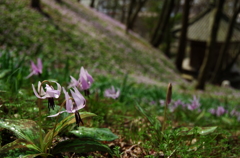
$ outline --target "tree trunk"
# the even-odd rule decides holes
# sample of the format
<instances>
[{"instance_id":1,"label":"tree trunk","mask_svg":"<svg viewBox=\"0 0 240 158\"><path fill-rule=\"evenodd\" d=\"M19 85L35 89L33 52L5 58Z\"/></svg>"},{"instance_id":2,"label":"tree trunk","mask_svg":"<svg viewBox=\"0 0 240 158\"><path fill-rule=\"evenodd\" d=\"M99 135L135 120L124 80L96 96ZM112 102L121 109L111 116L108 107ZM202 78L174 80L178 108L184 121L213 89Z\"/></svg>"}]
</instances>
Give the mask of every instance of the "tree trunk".
<instances>
[{"instance_id":1,"label":"tree trunk","mask_svg":"<svg viewBox=\"0 0 240 158\"><path fill-rule=\"evenodd\" d=\"M176 67L179 71L182 71L182 63L185 55L187 36L188 23L188 19L190 7L190 0L185 0L183 13L182 24L181 33L179 41L178 52L177 50L177 55L175 63Z\"/></svg>"},{"instance_id":2,"label":"tree trunk","mask_svg":"<svg viewBox=\"0 0 240 158\"><path fill-rule=\"evenodd\" d=\"M113 6L112 11L112 17L114 18L115 17L118 6L118 0L114 0L113 4L114 2Z\"/></svg>"},{"instance_id":3,"label":"tree trunk","mask_svg":"<svg viewBox=\"0 0 240 158\"><path fill-rule=\"evenodd\" d=\"M95 0L91 0L90 7L93 8L95 7Z\"/></svg>"},{"instance_id":4,"label":"tree trunk","mask_svg":"<svg viewBox=\"0 0 240 158\"><path fill-rule=\"evenodd\" d=\"M218 60L217 61L216 66L214 70L214 73L211 79L212 84L213 83L215 83L219 80L218 79L220 76L223 66L224 59L226 56L229 46L230 41L232 36L237 17L240 12L240 7L239 5L237 9L236 7L233 15L230 21L230 23L228 27L228 31L225 39L225 42L219 54ZM237 2L237 0L234 1ZM237 3L234 4L237 5Z\"/></svg>"},{"instance_id":5,"label":"tree trunk","mask_svg":"<svg viewBox=\"0 0 240 158\"><path fill-rule=\"evenodd\" d=\"M31 7L40 11L41 9L40 0L31 0Z\"/></svg>"},{"instance_id":6,"label":"tree trunk","mask_svg":"<svg viewBox=\"0 0 240 158\"><path fill-rule=\"evenodd\" d=\"M54 0L58 3L62 3L62 0Z\"/></svg>"},{"instance_id":7,"label":"tree trunk","mask_svg":"<svg viewBox=\"0 0 240 158\"><path fill-rule=\"evenodd\" d=\"M147 1L148 0L140 0L138 3L136 0L132 0L130 4L130 5L128 13L127 21L126 26L126 32L127 34L129 30L133 30L133 27L135 22L137 18L137 16L141 9ZM136 6L136 10L135 11L134 6ZM137 7L136 5L137 3Z\"/></svg>"},{"instance_id":8,"label":"tree trunk","mask_svg":"<svg viewBox=\"0 0 240 158\"><path fill-rule=\"evenodd\" d=\"M170 16L174 6L174 0L168 0L168 3L167 8L164 15L162 25L161 25L162 27L160 29L160 33L156 38L156 39L153 43L154 48L155 47L158 47L161 43L165 33L166 33L166 28L169 23Z\"/></svg>"},{"instance_id":9,"label":"tree trunk","mask_svg":"<svg viewBox=\"0 0 240 158\"><path fill-rule=\"evenodd\" d=\"M215 13L214 18L212 22L211 35L209 40L207 43L207 48L203 62L202 66L201 66L198 78L198 81L195 87L197 89L204 90L205 88L205 83L209 74L211 67L212 67L211 62L212 59L214 54L214 50L216 42L219 25L221 17L223 5L225 1L226 0L219 0L218 3L216 10L215 8Z\"/></svg>"},{"instance_id":10,"label":"tree trunk","mask_svg":"<svg viewBox=\"0 0 240 158\"><path fill-rule=\"evenodd\" d=\"M131 0L128 10L128 12L126 24L126 32L127 34L129 30L129 26L131 21L131 17L134 9L134 5L136 4L136 0Z\"/></svg>"},{"instance_id":11,"label":"tree trunk","mask_svg":"<svg viewBox=\"0 0 240 158\"><path fill-rule=\"evenodd\" d=\"M126 9L125 11L126 5L126 0L122 0L122 6L121 10L122 12L121 17L121 21L120 19L121 23L125 23L125 17Z\"/></svg>"},{"instance_id":12,"label":"tree trunk","mask_svg":"<svg viewBox=\"0 0 240 158\"><path fill-rule=\"evenodd\" d=\"M141 9L147 1L148 0L142 0L144 1L140 1L138 4L138 6L131 19L130 24L128 27L128 29L132 30L135 22L137 18L138 14L139 13Z\"/></svg>"},{"instance_id":13,"label":"tree trunk","mask_svg":"<svg viewBox=\"0 0 240 158\"><path fill-rule=\"evenodd\" d=\"M160 15L159 13L159 18L157 24L154 29L150 43L153 45L159 33L159 31L161 27L164 16L165 11L166 13L167 8L168 0L164 0L162 9Z\"/></svg>"}]
</instances>

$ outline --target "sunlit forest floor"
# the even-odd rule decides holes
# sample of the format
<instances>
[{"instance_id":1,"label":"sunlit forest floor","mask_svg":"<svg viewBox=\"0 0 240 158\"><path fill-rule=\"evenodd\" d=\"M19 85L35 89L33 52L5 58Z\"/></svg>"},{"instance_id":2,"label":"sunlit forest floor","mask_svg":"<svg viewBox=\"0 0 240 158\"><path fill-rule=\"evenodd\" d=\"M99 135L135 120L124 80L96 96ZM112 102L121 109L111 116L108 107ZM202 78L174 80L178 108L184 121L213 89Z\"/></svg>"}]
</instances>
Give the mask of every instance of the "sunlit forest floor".
<instances>
[{"instance_id":1,"label":"sunlit forest floor","mask_svg":"<svg viewBox=\"0 0 240 158\"><path fill-rule=\"evenodd\" d=\"M42 106L39 108L39 101L33 93L32 84L36 87L39 81L48 80L56 81L63 87L67 88L71 80L70 75L77 79L82 65L91 75L94 80L90 88L90 96L86 97L86 107L80 110L85 117L84 112L90 112L98 115L89 119L83 119L84 127L108 128L119 138L114 140L107 139L100 142L108 146L112 151L112 156L119 157L239 157L239 134L240 108L239 91L229 87L212 86L208 84L205 91L194 91L194 82L184 81L175 69L173 62L165 57L162 52L153 48L143 39L133 32L126 34L123 25L105 15L80 4L73 0L63 0L63 4L59 4L54 1L42 0L42 8L45 16L30 8L29 1L25 0L21 1L13 0L14 1L0 0L0 69L0 121L29 119L38 122L44 121L43 131L50 131L54 126L55 118L46 117L60 109L59 108L49 113L47 100L42 100ZM32 149L28 152L14 149L7 151L6 144L15 141L19 136L1 123L0 130L0 150L5 157L18 157L22 155L33 154ZM53 156L58 157L111 157L105 152L63 152ZM59 142L69 139L75 139L79 137L68 131L81 130L74 124L68 127L52 140L52 148ZM39 57L43 62L43 71L41 75L36 75L26 78L31 73L31 61L36 62ZM119 89L120 93L119 99L105 98L104 91L112 86ZM167 84L172 82L172 96L171 102L165 110L165 101L167 94ZM63 92L55 103L58 108L64 99ZM71 116L67 114L61 117ZM163 116L167 112L166 118Z\"/></svg>"}]
</instances>

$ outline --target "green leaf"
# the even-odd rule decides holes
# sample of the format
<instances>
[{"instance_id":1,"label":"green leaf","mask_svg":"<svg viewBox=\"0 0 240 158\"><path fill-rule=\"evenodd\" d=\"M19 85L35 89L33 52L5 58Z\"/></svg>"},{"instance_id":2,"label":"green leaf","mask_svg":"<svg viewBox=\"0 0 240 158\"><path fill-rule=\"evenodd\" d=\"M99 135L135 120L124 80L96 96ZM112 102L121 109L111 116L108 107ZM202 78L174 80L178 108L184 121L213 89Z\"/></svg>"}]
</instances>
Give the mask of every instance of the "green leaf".
<instances>
[{"instance_id":1,"label":"green leaf","mask_svg":"<svg viewBox=\"0 0 240 158\"><path fill-rule=\"evenodd\" d=\"M206 135L212 133L216 130L217 126L212 126L214 127L203 127L199 128L198 133L201 135Z\"/></svg>"},{"instance_id":2,"label":"green leaf","mask_svg":"<svg viewBox=\"0 0 240 158\"><path fill-rule=\"evenodd\" d=\"M69 152L84 153L96 151L101 151L109 153L112 155L113 153L109 147L108 146L101 143L95 140L91 139L76 139L72 140L67 140L59 143L53 148L52 153L53 154L55 154L63 152Z\"/></svg>"},{"instance_id":3,"label":"green leaf","mask_svg":"<svg viewBox=\"0 0 240 158\"><path fill-rule=\"evenodd\" d=\"M226 117L223 117L221 118L224 123L231 125L234 123L234 120L230 118Z\"/></svg>"},{"instance_id":4,"label":"green leaf","mask_svg":"<svg viewBox=\"0 0 240 158\"><path fill-rule=\"evenodd\" d=\"M26 119L20 119L16 120L4 119L5 120L0 120L0 127L5 128L13 132L18 138L23 139L34 144L39 144L39 139L40 135L39 132L41 131L44 136L44 131L41 129L40 128L34 121Z\"/></svg>"},{"instance_id":5,"label":"green leaf","mask_svg":"<svg viewBox=\"0 0 240 158\"><path fill-rule=\"evenodd\" d=\"M8 75L11 71L10 69L5 69L7 70L2 70L2 72L0 74L0 79L3 78Z\"/></svg>"},{"instance_id":6,"label":"green leaf","mask_svg":"<svg viewBox=\"0 0 240 158\"><path fill-rule=\"evenodd\" d=\"M56 125L56 129L55 130L53 129L48 132L44 138L44 139L43 143L44 142L46 143L46 147L50 146L52 142L50 141L52 141L52 137L54 137L58 135L63 129L69 125L73 124L74 122L75 124L75 116L76 115L72 114L71 115L67 117L61 121ZM82 119L89 117L96 116L98 115L88 112L80 112L80 115ZM54 135L53 133L54 131Z\"/></svg>"},{"instance_id":7,"label":"green leaf","mask_svg":"<svg viewBox=\"0 0 240 158\"><path fill-rule=\"evenodd\" d=\"M118 136L114 134L107 128L93 128L83 127L79 127L78 130L70 131L70 133L72 133L80 138L85 138L87 137L95 139L101 141L112 141L118 138Z\"/></svg>"},{"instance_id":8,"label":"green leaf","mask_svg":"<svg viewBox=\"0 0 240 158\"><path fill-rule=\"evenodd\" d=\"M23 156L20 157L23 158L34 158L38 156L42 156L47 157L48 155L52 155L51 154L41 153L37 154L30 154Z\"/></svg>"},{"instance_id":9,"label":"green leaf","mask_svg":"<svg viewBox=\"0 0 240 158\"><path fill-rule=\"evenodd\" d=\"M154 119L146 114L146 113L136 101L136 106L139 111L145 116L152 125L154 125Z\"/></svg>"},{"instance_id":10,"label":"green leaf","mask_svg":"<svg viewBox=\"0 0 240 158\"><path fill-rule=\"evenodd\" d=\"M188 128L190 127L182 127L180 130L179 128L180 132L180 135L184 136L185 135L192 135L196 134L205 135L212 133L216 130L217 126L212 126L214 127L196 127L190 128L192 127Z\"/></svg>"},{"instance_id":11,"label":"green leaf","mask_svg":"<svg viewBox=\"0 0 240 158\"><path fill-rule=\"evenodd\" d=\"M27 148L27 144L31 144L29 142L23 139L18 139L5 145L0 148L0 153L8 152L10 150L18 148Z\"/></svg>"}]
</instances>

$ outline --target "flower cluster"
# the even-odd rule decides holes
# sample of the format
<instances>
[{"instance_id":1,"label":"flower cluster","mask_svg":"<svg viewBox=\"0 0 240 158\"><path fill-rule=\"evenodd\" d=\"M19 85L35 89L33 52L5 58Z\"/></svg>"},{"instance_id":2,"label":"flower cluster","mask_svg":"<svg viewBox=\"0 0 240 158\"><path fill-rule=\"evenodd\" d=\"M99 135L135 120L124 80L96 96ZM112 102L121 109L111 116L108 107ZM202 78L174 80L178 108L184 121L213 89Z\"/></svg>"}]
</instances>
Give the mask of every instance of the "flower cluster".
<instances>
[{"instance_id":1,"label":"flower cluster","mask_svg":"<svg viewBox=\"0 0 240 158\"><path fill-rule=\"evenodd\" d=\"M184 108L182 109L186 109L186 108L191 111L198 110L196 111L200 111L200 108L201 104L199 100L200 99L195 96L194 95L192 100L190 100L190 103L185 103L183 102L179 99L175 101L173 100L169 105L169 107L168 105L170 111L172 112L179 107ZM164 106L165 105L165 101L164 100L160 100L160 105Z\"/></svg>"},{"instance_id":2,"label":"flower cluster","mask_svg":"<svg viewBox=\"0 0 240 158\"><path fill-rule=\"evenodd\" d=\"M69 87L71 94L71 98L68 93L63 86L63 89L60 84L54 81L48 81L38 82L38 86L37 91L34 86L35 85L32 85L34 94L39 98L42 99L48 99L48 106L49 110L54 109L55 105L54 102L54 98L59 98L62 88L65 95L65 101L66 102L62 103L66 105L66 110L58 112L58 113L47 117L55 117L64 112L71 113L75 113L76 123L79 127L80 122L81 123L83 124L83 122L78 111L86 106L86 101L82 94L79 92L78 88L85 91L88 90L93 82L93 79L91 75L82 67L80 71L80 75L79 80L75 80L72 76L72 82ZM51 85L51 83L55 83L57 85L57 89L53 89L55 88ZM45 84L45 89L44 91L43 84L47 82L49 84Z\"/></svg>"},{"instance_id":3,"label":"flower cluster","mask_svg":"<svg viewBox=\"0 0 240 158\"><path fill-rule=\"evenodd\" d=\"M215 109L212 108L210 109L209 110L210 113L217 116L220 116L228 112L227 111L223 106L222 106L220 106Z\"/></svg>"}]
</instances>

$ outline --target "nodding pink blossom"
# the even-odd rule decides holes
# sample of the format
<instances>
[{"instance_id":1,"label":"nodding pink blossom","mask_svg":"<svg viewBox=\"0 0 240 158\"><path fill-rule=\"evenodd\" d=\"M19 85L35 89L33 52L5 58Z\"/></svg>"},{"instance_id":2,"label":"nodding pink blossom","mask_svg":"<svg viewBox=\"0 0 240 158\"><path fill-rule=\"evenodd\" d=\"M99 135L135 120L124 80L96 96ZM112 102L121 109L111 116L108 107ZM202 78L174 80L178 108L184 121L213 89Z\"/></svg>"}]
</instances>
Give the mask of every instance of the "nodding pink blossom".
<instances>
[{"instance_id":1,"label":"nodding pink blossom","mask_svg":"<svg viewBox=\"0 0 240 158\"><path fill-rule=\"evenodd\" d=\"M68 87L68 88L75 87L79 88L80 90L84 90L85 94L85 95L89 95L89 90L88 90L93 82L94 81L92 77L88 72L89 71L85 70L82 66L80 70L79 78L77 81L74 77L70 76L71 78L71 82L69 86Z\"/></svg>"},{"instance_id":2,"label":"nodding pink blossom","mask_svg":"<svg viewBox=\"0 0 240 158\"><path fill-rule=\"evenodd\" d=\"M54 98L59 98L61 92L61 88L60 84L54 81L48 81L56 84L57 84L57 88L56 91L53 87L53 86L46 84L45 91L42 86L43 81L42 84L39 80L38 85L38 87L37 92L33 84L32 85L33 91L36 97L40 98L41 99L48 99L48 105L49 111L51 107L53 110L55 106L54 102Z\"/></svg>"},{"instance_id":3,"label":"nodding pink blossom","mask_svg":"<svg viewBox=\"0 0 240 158\"><path fill-rule=\"evenodd\" d=\"M199 111L199 108L201 105L199 101L199 97L198 99L194 94L192 101L191 99L191 103L187 105L188 109L192 111L198 109Z\"/></svg>"},{"instance_id":4,"label":"nodding pink blossom","mask_svg":"<svg viewBox=\"0 0 240 158\"><path fill-rule=\"evenodd\" d=\"M104 96L108 98L118 99L116 98L118 98L120 94L120 90L118 88L116 91L113 85L110 89L106 89L104 93Z\"/></svg>"},{"instance_id":5,"label":"nodding pink blossom","mask_svg":"<svg viewBox=\"0 0 240 158\"><path fill-rule=\"evenodd\" d=\"M219 116L224 114L228 111L227 110L223 108L225 107L220 106L216 109L216 115Z\"/></svg>"},{"instance_id":6,"label":"nodding pink blossom","mask_svg":"<svg viewBox=\"0 0 240 158\"><path fill-rule=\"evenodd\" d=\"M72 91L71 89L70 91L72 96L71 98L68 93L63 87L63 91L65 95L66 106L66 110L64 111L59 112L56 114L49 116L47 117L55 117L64 112L70 113L74 113L75 115L77 126L78 124L78 127L81 122L83 125L83 121L81 119L80 115L78 111L79 110L85 107L86 103L86 101L84 97L82 95L75 86Z\"/></svg>"},{"instance_id":7,"label":"nodding pink blossom","mask_svg":"<svg viewBox=\"0 0 240 158\"><path fill-rule=\"evenodd\" d=\"M36 66L32 60L31 63L31 69L32 71L26 78L32 77L30 76L34 75L38 75L42 74L42 62L40 58L38 58L37 60L37 64Z\"/></svg>"},{"instance_id":8,"label":"nodding pink blossom","mask_svg":"<svg viewBox=\"0 0 240 158\"><path fill-rule=\"evenodd\" d=\"M87 70L85 70L82 66L80 72L79 80L81 84L81 88L82 90L86 90L89 89L94 80L93 79L91 75L89 74Z\"/></svg>"},{"instance_id":9,"label":"nodding pink blossom","mask_svg":"<svg viewBox=\"0 0 240 158\"><path fill-rule=\"evenodd\" d=\"M71 80L70 84L69 84L68 88L75 87L76 87L80 88L81 86L78 80L77 81L74 77L70 76Z\"/></svg>"}]
</instances>

